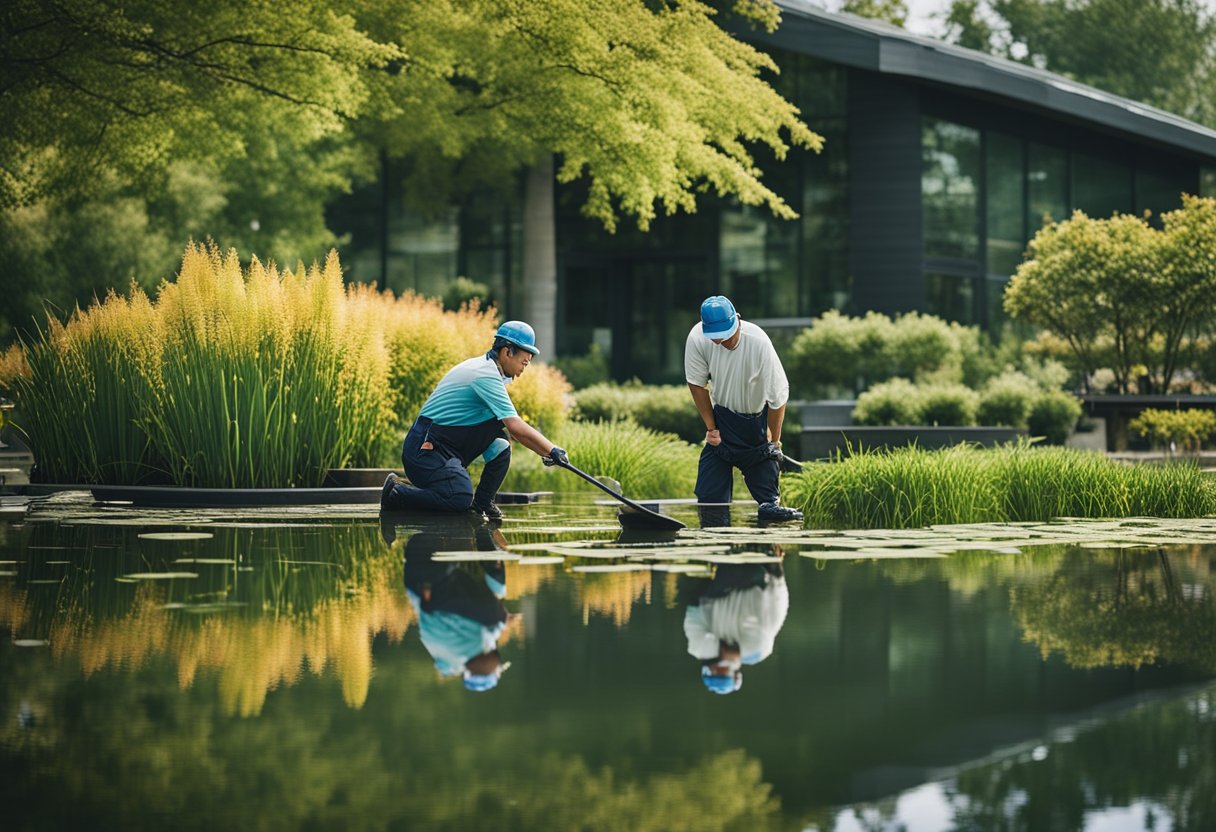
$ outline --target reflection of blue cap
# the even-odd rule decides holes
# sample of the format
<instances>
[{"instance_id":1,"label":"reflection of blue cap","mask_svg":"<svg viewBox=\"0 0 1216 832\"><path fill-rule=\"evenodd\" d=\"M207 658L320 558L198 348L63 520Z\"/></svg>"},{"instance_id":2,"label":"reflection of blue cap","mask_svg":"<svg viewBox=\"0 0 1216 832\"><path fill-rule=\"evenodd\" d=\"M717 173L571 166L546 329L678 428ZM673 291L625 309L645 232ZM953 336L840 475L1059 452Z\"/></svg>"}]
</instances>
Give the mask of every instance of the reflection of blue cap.
<instances>
[{"instance_id":1,"label":"reflection of blue cap","mask_svg":"<svg viewBox=\"0 0 1216 832\"><path fill-rule=\"evenodd\" d=\"M736 671L728 675L716 675L710 672L709 666L702 666L702 681L709 691L718 694L730 694L740 689L742 685L742 674Z\"/></svg>"},{"instance_id":2,"label":"reflection of blue cap","mask_svg":"<svg viewBox=\"0 0 1216 832\"><path fill-rule=\"evenodd\" d=\"M482 692L490 690L497 686L500 674L498 672L487 674L475 675L466 671L463 678L464 687L468 690L474 692Z\"/></svg>"}]
</instances>

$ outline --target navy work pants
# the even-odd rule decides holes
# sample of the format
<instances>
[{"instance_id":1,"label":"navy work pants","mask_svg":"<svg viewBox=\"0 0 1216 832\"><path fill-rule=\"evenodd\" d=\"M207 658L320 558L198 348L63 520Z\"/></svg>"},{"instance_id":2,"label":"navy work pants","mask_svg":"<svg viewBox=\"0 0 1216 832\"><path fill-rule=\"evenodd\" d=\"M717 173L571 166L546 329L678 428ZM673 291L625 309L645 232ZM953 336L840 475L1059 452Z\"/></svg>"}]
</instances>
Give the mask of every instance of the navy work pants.
<instances>
[{"instance_id":1,"label":"navy work pants","mask_svg":"<svg viewBox=\"0 0 1216 832\"><path fill-rule=\"evenodd\" d=\"M739 414L715 404L713 411L722 442L716 446L705 444L700 455L695 493L699 503L730 503L733 495L733 471L736 467L742 472L745 483L753 498L760 504L778 501L779 494L778 484L779 472L778 464L767 437L767 406L760 414Z\"/></svg>"},{"instance_id":2,"label":"navy work pants","mask_svg":"<svg viewBox=\"0 0 1216 832\"><path fill-rule=\"evenodd\" d=\"M494 499L509 469L511 452L509 445L486 464L475 492L466 466L468 462L485 452L500 437L505 442L501 422L492 420L477 425L454 428L433 425L430 420L419 417L411 428L403 444L402 457L404 471L411 484L397 483L389 502L389 508L452 511L463 511L473 507L484 510Z\"/></svg>"}]
</instances>

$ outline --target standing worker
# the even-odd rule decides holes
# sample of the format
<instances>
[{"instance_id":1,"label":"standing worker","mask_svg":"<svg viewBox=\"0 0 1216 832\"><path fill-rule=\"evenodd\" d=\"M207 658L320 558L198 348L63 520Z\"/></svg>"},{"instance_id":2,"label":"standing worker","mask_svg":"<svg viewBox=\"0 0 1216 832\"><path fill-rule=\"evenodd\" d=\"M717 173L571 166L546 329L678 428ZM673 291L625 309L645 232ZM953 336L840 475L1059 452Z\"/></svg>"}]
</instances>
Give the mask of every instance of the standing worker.
<instances>
[{"instance_id":1,"label":"standing worker","mask_svg":"<svg viewBox=\"0 0 1216 832\"><path fill-rule=\"evenodd\" d=\"M464 511L471 507L489 521L500 521L503 514L493 501L509 469L511 450L503 428L518 442L543 457L544 465L569 464L567 453L518 416L505 386L520 375L538 352L533 327L521 321L508 321L499 327L489 352L459 363L444 376L428 398L405 439L402 452L403 468L412 486L401 482L391 472L383 485L381 510L419 509L423 510ZM475 492L466 466L480 455L486 464Z\"/></svg>"},{"instance_id":2,"label":"standing worker","mask_svg":"<svg viewBox=\"0 0 1216 832\"><path fill-rule=\"evenodd\" d=\"M700 456L695 493L699 503L731 503L733 488L733 469L738 467L752 496L758 504L758 518L766 522L801 520L802 512L780 505L778 485L782 427L789 390L787 377L770 339L760 327L741 319L728 297L712 295L701 304L701 321L692 327L685 345L685 374L694 403L706 427L706 443Z\"/></svg>"}]
</instances>

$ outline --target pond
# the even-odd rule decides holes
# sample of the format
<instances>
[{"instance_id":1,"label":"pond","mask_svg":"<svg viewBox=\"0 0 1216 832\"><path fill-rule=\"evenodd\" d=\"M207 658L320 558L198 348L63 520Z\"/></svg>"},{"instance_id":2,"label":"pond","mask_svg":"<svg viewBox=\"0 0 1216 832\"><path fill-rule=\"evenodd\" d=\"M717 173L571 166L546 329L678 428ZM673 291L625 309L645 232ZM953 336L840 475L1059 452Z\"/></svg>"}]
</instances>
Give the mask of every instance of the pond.
<instances>
[{"instance_id":1,"label":"pond","mask_svg":"<svg viewBox=\"0 0 1216 832\"><path fill-rule=\"evenodd\" d=\"M667 538L621 533L613 508L584 498L509 507L499 530L457 518L379 517L366 508L174 511L94 504L84 494L64 494L37 504L21 524L0 525L0 625L10 636L0 647L0 792L8 829L606 829L937 830L1216 829L1216 521L1131 520L947 527L899 532L834 532L755 526L754 506L736 505L726 526L702 529L693 505L663 507L690 528Z\"/></svg>"}]
</instances>

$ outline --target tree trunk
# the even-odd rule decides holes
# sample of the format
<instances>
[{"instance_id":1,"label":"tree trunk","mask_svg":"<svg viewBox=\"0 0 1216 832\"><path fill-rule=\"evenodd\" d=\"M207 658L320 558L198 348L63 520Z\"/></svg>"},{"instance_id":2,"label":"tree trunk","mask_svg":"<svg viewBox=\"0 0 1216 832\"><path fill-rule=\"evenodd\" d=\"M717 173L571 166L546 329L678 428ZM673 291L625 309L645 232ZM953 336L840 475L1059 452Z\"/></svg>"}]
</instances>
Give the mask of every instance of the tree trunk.
<instances>
[{"instance_id":1,"label":"tree trunk","mask_svg":"<svg viewBox=\"0 0 1216 832\"><path fill-rule=\"evenodd\" d=\"M548 154L527 171L524 200L522 265L524 292L523 306L524 320L534 328L542 358L551 359L556 356L556 316L557 294L556 255L556 233L554 203L554 185L555 179L553 157Z\"/></svg>"}]
</instances>

